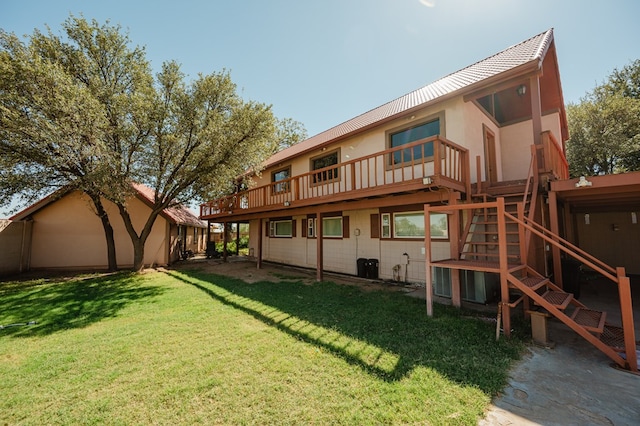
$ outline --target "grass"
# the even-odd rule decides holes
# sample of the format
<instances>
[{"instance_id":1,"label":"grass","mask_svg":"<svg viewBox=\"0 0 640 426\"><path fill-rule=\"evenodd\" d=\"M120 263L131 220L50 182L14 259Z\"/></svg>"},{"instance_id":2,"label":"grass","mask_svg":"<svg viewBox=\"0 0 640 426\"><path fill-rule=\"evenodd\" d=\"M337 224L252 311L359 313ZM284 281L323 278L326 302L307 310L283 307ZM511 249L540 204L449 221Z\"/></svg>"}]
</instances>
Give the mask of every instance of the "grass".
<instances>
[{"instance_id":1,"label":"grass","mask_svg":"<svg viewBox=\"0 0 640 426\"><path fill-rule=\"evenodd\" d=\"M63 281L33 281L25 283L0 283L0 325L36 321L34 325L0 328L0 422L10 424L453 424L476 424L490 400L506 383L508 367L523 347L517 339L494 341L495 326L464 315L458 310L436 304L434 318L425 316L424 302L391 292L364 292L355 287L324 283L308 285L291 280L281 283L261 282L252 284L196 271L170 271L133 275L83 276Z\"/></svg>"}]
</instances>

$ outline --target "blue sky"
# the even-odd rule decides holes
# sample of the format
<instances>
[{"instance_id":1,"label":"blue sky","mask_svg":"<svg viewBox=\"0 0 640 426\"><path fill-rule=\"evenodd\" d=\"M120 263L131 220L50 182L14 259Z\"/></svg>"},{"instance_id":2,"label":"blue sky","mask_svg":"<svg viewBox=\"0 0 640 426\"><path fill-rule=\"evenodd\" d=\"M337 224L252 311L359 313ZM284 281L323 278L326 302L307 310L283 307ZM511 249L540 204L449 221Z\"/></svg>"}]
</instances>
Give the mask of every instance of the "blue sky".
<instances>
[{"instance_id":1,"label":"blue sky","mask_svg":"<svg viewBox=\"0 0 640 426\"><path fill-rule=\"evenodd\" d=\"M137 1L105 0L0 0L0 28L18 35L27 35L48 25L54 33L60 33L60 24L72 14L120 25L128 32L133 44L145 46L154 70L159 70L163 60L177 60L188 77L228 69L244 98L272 104L275 114L302 122L311 136L394 99L550 28L554 30L565 102L576 102L613 70L640 58L640 2L636 0L346 0L172 0Z\"/></svg>"}]
</instances>

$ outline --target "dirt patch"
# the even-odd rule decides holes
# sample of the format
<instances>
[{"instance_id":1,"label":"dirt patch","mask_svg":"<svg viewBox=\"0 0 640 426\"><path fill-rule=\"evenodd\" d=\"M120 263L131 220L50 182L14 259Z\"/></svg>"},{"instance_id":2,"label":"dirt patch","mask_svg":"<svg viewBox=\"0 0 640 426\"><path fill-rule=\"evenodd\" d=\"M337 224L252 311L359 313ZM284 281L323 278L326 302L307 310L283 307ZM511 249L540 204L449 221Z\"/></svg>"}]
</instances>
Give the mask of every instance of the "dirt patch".
<instances>
[{"instance_id":1,"label":"dirt patch","mask_svg":"<svg viewBox=\"0 0 640 426\"><path fill-rule=\"evenodd\" d=\"M194 258L184 262L174 264L174 269L195 269L207 272L240 279L248 283L253 283L263 281L277 282L292 281L300 281L309 285L316 282L316 271L312 269L307 269L269 263L263 263L261 269L257 268L255 261L245 257L230 257L227 262L217 259ZM348 275L326 272L323 277L325 281L330 281L338 284L357 286L365 291L395 291L409 293L419 290L420 286L401 283L386 282L381 280L371 280Z\"/></svg>"}]
</instances>

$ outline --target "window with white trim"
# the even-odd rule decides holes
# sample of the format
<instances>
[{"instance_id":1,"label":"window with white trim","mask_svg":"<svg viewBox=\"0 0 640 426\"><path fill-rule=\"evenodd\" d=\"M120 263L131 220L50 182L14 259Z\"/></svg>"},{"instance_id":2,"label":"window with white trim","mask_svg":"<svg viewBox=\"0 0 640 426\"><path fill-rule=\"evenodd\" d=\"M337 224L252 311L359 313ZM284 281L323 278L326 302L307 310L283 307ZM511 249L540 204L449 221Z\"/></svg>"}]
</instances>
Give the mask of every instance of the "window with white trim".
<instances>
[{"instance_id":1,"label":"window with white trim","mask_svg":"<svg viewBox=\"0 0 640 426\"><path fill-rule=\"evenodd\" d=\"M280 220L276 221L269 221L270 231L269 236L276 238L288 238L292 237L293 233L293 225L292 227L293 221L291 220Z\"/></svg>"},{"instance_id":2,"label":"window with white trim","mask_svg":"<svg viewBox=\"0 0 640 426\"><path fill-rule=\"evenodd\" d=\"M424 220L424 212L416 211L418 212L398 212L392 214L393 220L391 224L391 213L382 213L381 232L382 238L390 238L391 234L396 239L424 239L425 235ZM448 216L444 213L430 213L430 236L432 240L446 240L449 238L448 227Z\"/></svg>"},{"instance_id":3,"label":"window with white trim","mask_svg":"<svg viewBox=\"0 0 640 426\"><path fill-rule=\"evenodd\" d=\"M334 217L329 217L323 218L323 227L322 233L324 238L343 238L345 231L343 227L343 217L339 216ZM317 237L317 218L307 218L307 238L313 238Z\"/></svg>"}]
</instances>

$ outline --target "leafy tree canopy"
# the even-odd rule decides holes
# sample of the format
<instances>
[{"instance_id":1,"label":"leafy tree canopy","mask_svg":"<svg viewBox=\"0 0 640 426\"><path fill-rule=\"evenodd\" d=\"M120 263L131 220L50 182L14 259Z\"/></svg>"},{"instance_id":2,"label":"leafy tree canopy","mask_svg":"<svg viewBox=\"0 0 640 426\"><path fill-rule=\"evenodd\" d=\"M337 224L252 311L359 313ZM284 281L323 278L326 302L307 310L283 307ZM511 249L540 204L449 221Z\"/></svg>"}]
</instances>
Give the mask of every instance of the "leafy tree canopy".
<instances>
[{"instance_id":1,"label":"leafy tree canopy","mask_svg":"<svg viewBox=\"0 0 640 426\"><path fill-rule=\"evenodd\" d=\"M64 36L35 31L26 44L14 35L0 30L0 203L5 203L18 193L30 201L55 188L72 187L86 192L99 202L102 197L116 204L134 245L136 270L141 266L144 243L158 214L165 208L180 202L209 200L227 192L234 178L248 169L259 170L262 162L277 150L304 138L304 128L292 119L277 119L268 104L242 100L227 70L200 75L188 82L176 62L168 61L154 78L142 47L130 47L131 42L119 27L71 16L63 25ZM152 210L143 227L133 227L126 203L135 182L145 184L156 192Z\"/></svg>"},{"instance_id":2,"label":"leafy tree canopy","mask_svg":"<svg viewBox=\"0 0 640 426\"><path fill-rule=\"evenodd\" d=\"M609 174L640 170L640 60L637 60L620 70L615 70L604 83L596 87L576 104L569 104L567 108L570 137L567 146L567 153L571 176Z\"/></svg>"}]
</instances>

